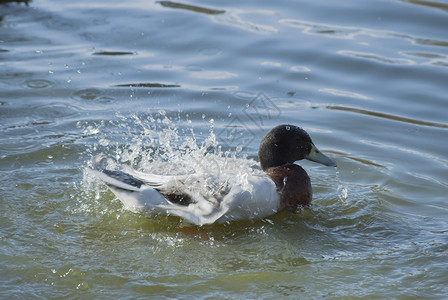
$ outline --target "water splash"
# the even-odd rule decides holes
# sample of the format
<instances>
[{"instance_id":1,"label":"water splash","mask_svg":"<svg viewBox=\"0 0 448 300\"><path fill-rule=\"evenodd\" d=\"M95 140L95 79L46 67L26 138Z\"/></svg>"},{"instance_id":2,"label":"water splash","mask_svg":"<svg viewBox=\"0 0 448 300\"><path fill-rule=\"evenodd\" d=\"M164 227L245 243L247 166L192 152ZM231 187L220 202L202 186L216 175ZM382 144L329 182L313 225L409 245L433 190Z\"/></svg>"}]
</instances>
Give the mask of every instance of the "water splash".
<instances>
[{"instance_id":1,"label":"water splash","mask_svg":"<svg viewBox=\"0 0 448 300\"><path fill-rule=\"evenodd\" d=\"M342 202L346 202L348 197L348 188L346 186L340 185L339 184L337 191L338 196L340 201Z\"/></svg>"},{"instance_id":2,"label":"water splash","mask_svg":"<svg viewBox=\"0 0 448 300\"><path fill-rule=\"evenodd\" d=\"M341 182L339 170L338 170L336 166L336 176L338 184L337 193L339 200L339 201L343 203L347 203L348 193L349 192L348 187Z\"/></svg>"},{"instance_id":3,"label":"water splash","mask_svg":"<svg viewBox=\"0 0 448 300\"><path fill-rule=\"evenodd\" d=\"M121 169L132 168L141 172L165 175L185 175L198 173L213 174L199 181L188 182L189 187L204 191L208 193L219 193L222 188L230 184L247 185L247 174L262 174L261 169L252 169L253 165L257 164L254 160L248 158L237 149L223 151L214 132L214 120L210 119L206 125L208 129L208 133L197 133L192 122L179 116L168 116L166 112L161 110L156 113L145 115L133 115L127 116L117 113L116 120L107 122L102 121L92 124L79 124L86 136L94 140L87 151L90 157L86 163L86 167L92 167L92 161L95 156L100 155L110 158L103 161L103 167L110 169ZM98 202L108 191L103 185L98 184L97 180L84 171L83 187L86 191L85 195L94 202ZM91 207L95 210L100 210L106 208L98 208Z\"/></svg>"}]
</instances>

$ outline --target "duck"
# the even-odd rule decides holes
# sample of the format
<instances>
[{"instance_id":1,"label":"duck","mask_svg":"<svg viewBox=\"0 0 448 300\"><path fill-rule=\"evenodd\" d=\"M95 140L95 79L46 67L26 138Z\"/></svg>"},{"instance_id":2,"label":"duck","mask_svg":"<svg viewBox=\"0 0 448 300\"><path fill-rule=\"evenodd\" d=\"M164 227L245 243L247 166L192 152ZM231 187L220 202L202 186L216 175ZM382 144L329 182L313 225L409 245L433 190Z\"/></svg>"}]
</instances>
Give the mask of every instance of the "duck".
<instances>
[{"instance_id":1,"label":"duck","mask_svg":"<svg viewBox=\"0 0 448 300\"><path fill-rule=\"evenodd\" d=\"M213 185L213 192L205 192L193 187L191 183L200 181L211 185L209 179L214 178L215 174L162 175L144 173L133 169L127 166L122 170L111 170L104 167L104 157L94 158L93 167L87 170L107 185L108 187L122 203L126 209L136 213L149 214L159 214L179 217L192 224L200 226L215 223L224 223L239 220L262 219L283 210L295 211L299 207L305 207L310 205L312 198L312 188L310 178L305 170L296 162L305 159L331 167L337 167L336 162L317 149L308 133L300 127L293 125L286 124L276 126L267 132L260 142L258 156L262 172L247 174L245 184L237 184L228 181L217 185Z\"/></svg>"}]
</instances>

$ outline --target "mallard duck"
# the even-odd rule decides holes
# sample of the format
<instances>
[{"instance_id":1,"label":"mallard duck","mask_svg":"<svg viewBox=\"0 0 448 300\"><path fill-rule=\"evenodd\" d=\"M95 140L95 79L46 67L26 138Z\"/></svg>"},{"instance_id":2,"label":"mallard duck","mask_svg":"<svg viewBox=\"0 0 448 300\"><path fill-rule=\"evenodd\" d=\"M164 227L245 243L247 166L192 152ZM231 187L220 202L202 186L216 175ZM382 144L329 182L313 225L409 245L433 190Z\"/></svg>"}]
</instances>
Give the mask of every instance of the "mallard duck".
<instances>
[{"instance_id":1,"label":"mallard duck","mask_svg":"<svg viewBox=\"0 0 448 300\"><path fill-rule=\"evenodd\" d=\"M147 212L178 216L193 224L199 225L210 224L216 222L221 223L236 220L264 218L284 209L293 210L300 206L308 206L312 199L312 191L310 178L304 169L294 162L306 159L328 166L336 167L336 162L325 155L316 148L308 133L301 128L293 125L279 125L269 131L261 140L258 155L263 174L257 173L247 175L245 184L222 184L218 189L214 185L214 193L209 193L191 187L190 182L197 181L207 182L203 178L213 178L214 174L193 174L176 176L166 175L146 174L127 167L126 171L109 170L101 167L101 163L95 162L94 168L88 170L104 182L121 201L126 209L136 212L143 213Z\"/></svg>"}]
</instances>

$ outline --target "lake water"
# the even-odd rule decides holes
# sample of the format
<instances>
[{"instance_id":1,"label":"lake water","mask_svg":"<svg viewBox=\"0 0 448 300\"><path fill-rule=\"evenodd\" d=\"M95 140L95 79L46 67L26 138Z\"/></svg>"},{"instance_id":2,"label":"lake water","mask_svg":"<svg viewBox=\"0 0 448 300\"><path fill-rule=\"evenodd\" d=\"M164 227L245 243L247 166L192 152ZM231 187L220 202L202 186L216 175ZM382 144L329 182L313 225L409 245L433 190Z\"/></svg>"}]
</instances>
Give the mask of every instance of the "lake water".
<instances>
[{"instance_id":1,"label":"lake water","mask_svg":"<svg viewBox=\"0 0 448 300\"><path fill-rule=\"evenodd\" d=\"M104 299L171 298L188 299L281 298L444 299L448 293L448 6L447 0L303 1L76 1L34 0L27 4L1 1L0 10L0 299ZM270 128L287 122L306 128L319 148L339 163L334 169L308 162L301 163L312 179L314 196L312 206L294 213L283 212L263 220L185 228L186 223L175 217L146 217L127 211L106 187L85 173L94 156L102 153L141 170L154 170L163 173L185 173L200 166L209 167L221 162L200 157L206 153L225 156L241 168L256 163L259 141Z\"/></svg>"}]
</instances>

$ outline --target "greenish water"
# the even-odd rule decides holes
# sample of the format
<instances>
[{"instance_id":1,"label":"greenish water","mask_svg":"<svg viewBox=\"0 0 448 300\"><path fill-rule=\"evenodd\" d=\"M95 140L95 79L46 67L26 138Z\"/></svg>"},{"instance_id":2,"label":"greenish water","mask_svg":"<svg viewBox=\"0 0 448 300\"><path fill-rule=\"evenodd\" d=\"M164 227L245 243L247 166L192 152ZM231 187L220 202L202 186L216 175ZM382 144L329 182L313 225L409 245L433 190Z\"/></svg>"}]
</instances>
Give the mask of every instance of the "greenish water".
<instances>
[{"instance_id":1,"label":"greenish water","mask_svg":"<svg viewBox=\"0 0 448 300\"><path fill-rule=\"evenodd\" d=\"M0 3L0 299L177 298L184 299L283 298L444 299L448 293L448 112L447 108L448 56L448 3L424 1L193 1L39 1ZM308 162L302 164L312 179L314 195L313 205L294 214L285 211L263 220L195 227L189 232L178 229L186 224L176 216L147 218L124 210L112 193L84 172L95 155L103 153L142 170L151 170L151 159L167 172L185 172L199 160L187 160L186 151L213 139L234 160L244 166L256 158L258 144L266 131L283 122L305 127L318 147L338 162L337 170Z\"/></svg>"}]
</instances>

